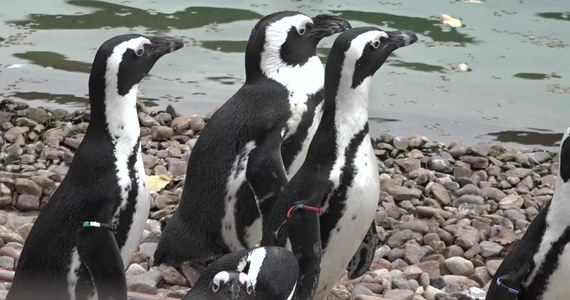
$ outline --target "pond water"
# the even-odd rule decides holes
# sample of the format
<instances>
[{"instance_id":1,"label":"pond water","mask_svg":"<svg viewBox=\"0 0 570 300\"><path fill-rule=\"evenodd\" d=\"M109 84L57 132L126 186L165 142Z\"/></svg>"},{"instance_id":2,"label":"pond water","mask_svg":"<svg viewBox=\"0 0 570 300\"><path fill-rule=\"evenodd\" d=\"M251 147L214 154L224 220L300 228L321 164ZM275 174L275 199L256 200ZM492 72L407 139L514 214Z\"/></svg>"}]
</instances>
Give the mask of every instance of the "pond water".
<instances>
[{"instance_id":1,"label":"pond water","mask_svg":"<svg viewBox=\"0 0 570 300\"><path fill-rule=\"evenodd\" d=\"M398 50L374 77L370 109L371 132L374 137L386 132L402 136L420 134L441 142L457 139L469 143L493 141L552 148L570 123L570 2L566 0L530 0L446 1L425 0L347 1L298 1L282 0L260 1L215 1L139 0L134 1L42 0L31 6L29 1L4 1L0 16L0 98L28 101L29 105L60 107L72 110L85 106L88 101L87 86L90 64L98 46L111 36L128 33L175 35L184 39L187 47L160 60L141 86L145 103L153 109L160 109L171 103L180 114L204 114L223 103L237 90L244 80L243 53L251 28L263 15L279 10L298 10L310 15L333 12L345 16L354 26L377 26L387 30L402 29L412 30L419 34L420 43ZM442 13L462 20L464 26L459 28L443 27L439 19ZM327 38L319 46L319 54L325 59L334 38ZM467 64L468 71L459 71L458 64Z\"/></svg>"}]
</instances>

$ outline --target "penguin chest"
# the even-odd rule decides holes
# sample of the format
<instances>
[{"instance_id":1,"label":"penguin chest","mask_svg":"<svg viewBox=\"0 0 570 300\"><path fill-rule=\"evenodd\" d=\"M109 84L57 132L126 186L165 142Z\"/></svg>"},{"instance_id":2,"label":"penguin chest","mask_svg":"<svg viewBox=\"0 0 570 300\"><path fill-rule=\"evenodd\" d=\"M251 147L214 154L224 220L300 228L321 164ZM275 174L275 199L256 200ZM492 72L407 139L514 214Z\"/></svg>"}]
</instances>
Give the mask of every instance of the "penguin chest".
<instances>
[{"instance_id":1,"label":"penguin chest","mask_svg":"<svg viewBox=\"0 0 570 300\"><path fill-rule=\"evenodd\" d=\"M570 294L570 286L568 283L568 278L570 278L570 244L566 244L559 258L558 265L553 269L546 286L545 285L544 293L541 299L567 299Z\"/></svg>"},{"instance_id":2,"label":"penguin chest","mask_svg":"<svg viewBox=\"0 0 570 300\"><path fill-rule=\"evenodd\" d=\"M225 244L229 247L231 251L236 251L244 248L238 236L237 226L236 221L237 206L240 188L245 184L247 184L246 173L249 158L249 154L256 146L255 141L249 141L236 156L230 170L229 175L226 181L226 187L224 197L224 213L221 222L221 235ZM261 238L261 220L259 219L246 229L246 237L245 242L249 245L253 245L259 242Z\"/></svg>"},{"instance_id":3,"label":"penguin chest","mask_svg":"<svg viewBox=\"0 0 570 300\"><path fill-rule=\"evenodd\" d=\"M352 176L345 173L340 176L339 185L332 194L327 204L329 213L336 213L332 211L340 207L340 217L332 228L321 228L329 231L328 240L323 241L323 253L319 283L316 300L324 297L340 277L363 240L376 212L380 190L379 178L376 161L369 138L366 138L358 149L352 162L354 170ZM352 177L351 182L343 182L343 178ZM339 195L345 194L343 198L334 198ZM345 193L339 192L343 189L347 189Z\"/></svg>"},{"instance_id":4,"label":"penguin chest","mask_svg":"<svg viewBox=\"0 0 570 300\"><path fill-rule=\"evenodd\" d=\"M144 227L150 211L150 200L144 168L142 161L142 156L137 145L126 160L118 156L116 163L118 182L120 190L120 203L115 211L112 222L118 227L115 236L126 268L132 255L138 246L142 237Z\"/></svg>"}]
</instances>

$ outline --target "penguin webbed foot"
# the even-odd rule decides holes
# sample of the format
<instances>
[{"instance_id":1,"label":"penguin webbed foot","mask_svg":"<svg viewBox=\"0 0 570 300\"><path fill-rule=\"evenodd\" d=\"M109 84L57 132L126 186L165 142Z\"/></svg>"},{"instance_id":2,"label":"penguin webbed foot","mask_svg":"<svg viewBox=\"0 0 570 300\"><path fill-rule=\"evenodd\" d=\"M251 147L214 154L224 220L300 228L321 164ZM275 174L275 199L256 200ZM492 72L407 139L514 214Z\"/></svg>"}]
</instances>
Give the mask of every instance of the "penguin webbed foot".
<instances>
[{"instance_id":1,"label":"penguin webbed foot","mask_svg":"<svg viewBox=\"0 0 570 300\"><path fill-rule=\"evenodd\" d=\"M90 274L97 292L99 299L127 299L127 291L125 271L120 251L112 231L104 228L86 228L79 231L76 238L77 246L77 250L82 264L86 266Z\"/></svg>"}]
</instances>

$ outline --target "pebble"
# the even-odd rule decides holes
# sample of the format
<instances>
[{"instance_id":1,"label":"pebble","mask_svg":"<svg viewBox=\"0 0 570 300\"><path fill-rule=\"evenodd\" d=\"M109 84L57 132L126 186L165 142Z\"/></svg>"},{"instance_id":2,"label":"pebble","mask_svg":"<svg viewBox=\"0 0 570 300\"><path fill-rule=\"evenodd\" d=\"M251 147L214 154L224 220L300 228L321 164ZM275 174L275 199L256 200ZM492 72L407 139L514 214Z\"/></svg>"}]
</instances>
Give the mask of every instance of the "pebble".
<instances>
[{"instance_id":1,"label":"pebble","mask_svg":"<svg viewBox=\"0 0 570 300\"><path fill-rule=\"evenodd\" d=\"M460 256L456 256L448 258L445 261L445 265L448 270L453 274L456 275L460 275L467 276L473 273L474 269L474 266L472 262Z\"/></svg>"},{"instance_id":2,"label":"pebble","mask_svg":"<svg viewBox=\"0 0 570 300\"><path fill-rule=\"evenodd\" d=\"M511 245L518 240L530 222L553 196L559 165L549 152L532 150L508 149L500 145L481 144L468 147L457 141L451 142L447 147L420 136L399 137L384 134L373 140L380 167L382 191L376 218L381 245L376 251L371 270L362 282L340 281L332 292L337 299L370 299L458 299L462 297L484 298L481 288L487 285ZM63 178L88 125L89 111L70 114L64 111L23 106L17 111L5 111L16 104L8 104L0 112L0 141L4 143L0 155L0 207L22 211L38 210L54 191ZM131 291L180 297L199 279L199 270L184 264L179 272L171 267L149 267L165 221L171 216L178 201L192 147L211 115L180 116L168 110L157 114L142 112L138 116L141 124L143 161L147 175L169 175L173 183L168 185L179 190L163 190L153 197L153 210L140 247L127 269L128 287ZM23 243L32 226L33 216L25 220L15 219L19 213L4 214L0 212L0 255L0 267L17 264ZM52 115L61 122L47 122ZM79 115L83 122L70 122Z\"/></svg>"}]
</instances>

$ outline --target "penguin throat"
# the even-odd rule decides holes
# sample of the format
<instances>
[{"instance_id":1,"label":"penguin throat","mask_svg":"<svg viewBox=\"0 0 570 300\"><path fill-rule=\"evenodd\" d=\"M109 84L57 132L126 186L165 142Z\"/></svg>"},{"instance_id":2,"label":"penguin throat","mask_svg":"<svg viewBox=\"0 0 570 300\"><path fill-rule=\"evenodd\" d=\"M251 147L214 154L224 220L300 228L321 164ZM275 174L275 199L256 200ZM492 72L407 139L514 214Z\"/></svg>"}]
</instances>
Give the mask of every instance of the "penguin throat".
<instances>
[{"instance_id":1,"label":"penguin throat","mask_svg":"<svg viewBox=\"0 0 570 300\"><path fill-rule=\"evenodd\" d=\"M336 132L342 135L347 134L352 136L356 134L365 127L368 121L369 88L371 77L366 77L361 84L354 88L349 87L352 81L347 78L341 78L341 84L338 89L337 96L334 102L334 120ZM333 108L329 105L328 109L330 110Z\"/></svg>"},{"instance_id":2,"label":"penguin throat","mask_svg":"<svg viewBox=\"0 0 570 300\"><path fill-rule=\"evenodd\" d=\"M107 131L116 145L123 144L127 147L129 152L132 151L132 148L136 143L140 135L140 126L138 121L138 117L136 109L136 103L138 88L138 84L132 87L129 92L122 96L118 94L116 87L107 85L105 93L105 115Z\"/></svg>"}]
</instances>

